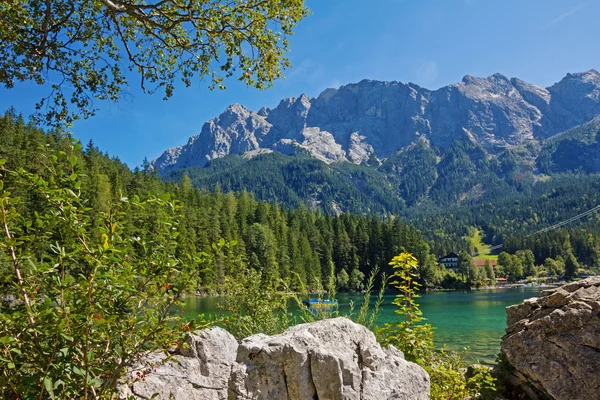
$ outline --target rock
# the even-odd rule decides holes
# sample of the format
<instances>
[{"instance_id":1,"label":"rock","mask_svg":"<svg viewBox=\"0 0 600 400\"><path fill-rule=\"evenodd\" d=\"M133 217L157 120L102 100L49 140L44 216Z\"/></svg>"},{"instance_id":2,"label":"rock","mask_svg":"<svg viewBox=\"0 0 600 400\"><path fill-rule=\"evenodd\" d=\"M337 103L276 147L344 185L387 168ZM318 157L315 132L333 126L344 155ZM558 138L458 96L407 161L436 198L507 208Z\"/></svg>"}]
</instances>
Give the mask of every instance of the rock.
<instances>
[{"instance_id":1,"label":"rock","mask_svg":"<svg viewBox=\"0 0 600 400\"><path fill-rule=\"evenodd\" d=\"M227 388L231 369L235 361L238 344L235 338L222 328L212 328L189 334L186 342L188 346L183 346L176 350L172 360L164 362L165 354L158 352L152 353L146 356L138 366L128 373L128 378L134 382L120 387L121 398L127 398L132 395L136 398L149 399L156 393L156 400L227 400ZM143 380L138 378L144 376Z\"/></svg>"},{"instance_id":2,"label":"rock","mask_svg":"<svg viewBox=\"0 0 600 400\"><path fill-rule=\"evenodd\" d=\"M356 164L360 164L369 160L374 151L373 147L365 142L366 138L367 137L359 135L357 132L353 132L350 137L350 141L348 153L348 157L351 162Z\"/></svg>"},{"instance_id":3,"label":"rock","mask_svg":"<svg viewBox=\"0 0 600 400\"><path fill-rule=\"evenodd\" d=\"M522 305L507 308L507 333L503 338L501 348L502 358L507 371L505 378L506 383L515 398L571 400L576 399L596 399L600 390L600 301L600 278L595 277L567 284L560 288L543 291L539 298L526 300Z\"/></svg>"},{"instance_id":4,"label":"rock","mask_svg":"<svg viewBox=\"0 0 600 400\"><path fill-rule=\"evenodd\" d=\"M236 154L240 155L260 148L260 143L273 127L264 117L247 109L239 104L232 104L219 117L212 119L204 124L199 135L191 137L186 145L169 149L152 163L162 174L176 168L183 168L195 166L203 166L210 160L223 157L230 154Z\"/></svg>"},{"instance_id":5,"label":"rock","mask_svg":"<svg viewBox=\"0 0 600 400\"><path fill-rule=\"evenodd\" d=\"M335 140L332 134L326 131L322 131L318 128L304 128L301 134L303 139L300 145L300 147L308 151L313 157L326 163L332 163L330 162L345 160L345 154L341 147Z\"/></svg>"},{"instance_id":6,"label":"rock","mask_svg":"<svg viewBox=\"0 0 600 400\"><path fill-rule=\"evenodd\" d=\"M256 113L238 104L231 105L218 117L207 121L198 135L191 138L186 145L166 150L153 164L163 174L173 169L204 165L210 160L232 154L241 154L262 149L276 150L276 146L286 143L305 147L314 157L330 163L341 159L359 164L369 159L372 154L379 159L387 158L421 139L426 139L437 149L447 149L454 141L466 138L480 145L493 155L497 155L507 148L535 143L541 144L543 139L587 123L600 114L600 74L594 70L581 73L570 74L548 89L498 74L483 78L465 76L461 82L432 91L410 83L365 80L335 89L326 89L316 99L303 95L282 100L275 109L262 108ZM323 151L317 151L320 145L325 146Z\"/></svg>"},{"instance_id":7,"label":"rock","mask_svg":"<svg viewBox=\"0 0 600 400\"><path fill-rule=\"evenodd\" d=\"M229 399L280 399L285 400L316 399L415 399L429 399L429 375L420 367L403 359L402 353L392 347L384 350L378 345L372 331L345 318L337 318L291 327L282 334L273 336L257 335L244 339L238 349L237 362L233 368L229 386Z\"/></svg>"},{"instance_id":8,"label":"rock","mask_svg":"<svg viewBox=\"0 0 600 400\"><path fill-rule=\"evenodd\" d=\"M157 400L225 400L251 400L358 399L369 400L373 399L422 400L429 399L429 376L421 367L404 359L403 353L391 346L383 350L376 341L375 336L368 329L345 318L337 318L292 327L283 333L271 337L260 334L244 339L240 345L231 335L221 328L214 328L189 334L186 346L179 347L170 361L164 362L164 354L155 352L145 356L137 366L128 372L129 383L120 386L120 398L150 399L154 395Z\"/></svg>"}]
</instances>

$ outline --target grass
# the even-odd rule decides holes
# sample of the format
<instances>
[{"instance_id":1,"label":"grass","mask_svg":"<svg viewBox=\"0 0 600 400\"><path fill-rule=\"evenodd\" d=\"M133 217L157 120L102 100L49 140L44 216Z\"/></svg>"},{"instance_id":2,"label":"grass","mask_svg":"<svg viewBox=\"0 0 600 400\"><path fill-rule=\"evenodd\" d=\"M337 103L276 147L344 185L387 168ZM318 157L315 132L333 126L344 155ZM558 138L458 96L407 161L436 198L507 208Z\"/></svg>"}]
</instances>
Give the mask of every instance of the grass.
<instances>
[{"instance_id":1,"label":"grass","mask_svg":"<svg viewBox=\"0 0 600 400\"><path fill-rule=\"evenodd\" d=\"M491 246L483 243L482 238L482 233L480 229L475 229L473 235L470 239L474 249L477 253L477 256L473 257L476 259L493 260L497 261L498 255L494 254L490 254L489 250Z\"/></svg>"}]
</instances>

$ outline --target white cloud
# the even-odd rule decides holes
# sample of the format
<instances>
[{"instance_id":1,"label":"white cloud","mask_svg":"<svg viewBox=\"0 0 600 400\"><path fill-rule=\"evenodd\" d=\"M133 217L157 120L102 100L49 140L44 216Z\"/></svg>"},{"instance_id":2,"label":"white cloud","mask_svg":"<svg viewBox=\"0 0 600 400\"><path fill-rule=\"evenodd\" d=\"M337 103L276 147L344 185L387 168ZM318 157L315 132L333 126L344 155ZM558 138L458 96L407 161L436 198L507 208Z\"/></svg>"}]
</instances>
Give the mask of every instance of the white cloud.
<instances>
[{"instance_id":1,"label":"white cloud","mask_svg":"<svg viewBox=\"0 0 600 400\"><path fill-rule=\"evenodd\" d=\"M416 72L417 79L419 84L423 85L427 85L433 83L439 75L439 71L436 62L432 61L427 61L422 63Z\"/></svg>"},{"instance_id":2,"label":"white cloud","mask_svg":"<svg viewBox=\"0 0 600 400\"><path fill-rule=\"evenodd\" d=\"M561 22L567 18L575 14L587 6L588 3L582 3L557 17L553 19L547 23L546 28L548 28L552 26Z\"/></svg>"}]
</instances>

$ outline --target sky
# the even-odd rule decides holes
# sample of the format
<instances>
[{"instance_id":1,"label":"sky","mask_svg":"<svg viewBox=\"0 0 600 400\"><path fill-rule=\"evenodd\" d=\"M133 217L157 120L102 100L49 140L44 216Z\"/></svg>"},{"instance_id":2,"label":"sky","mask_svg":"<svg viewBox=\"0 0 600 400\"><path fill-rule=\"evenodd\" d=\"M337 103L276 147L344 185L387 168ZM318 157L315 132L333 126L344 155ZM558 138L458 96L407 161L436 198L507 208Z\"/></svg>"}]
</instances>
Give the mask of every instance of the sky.
<instances>
[{"instance_id":1,"label":"sky","mask_svg":"<svg viewBox=\"0 0 600 400\"><path fill-rule=\"evenodd\" d=\"M144 158L152 160L168 148L185 144L190 136L198 134L204 122L219 115L232 103L240 103L255 111L264 106L273 108L284 98L305 94L314 98L325 89L366 79L411 82L432 90L458 82L466 75L488 76L498 72L546 87L558 81L569 72L580 72L600 68L600 0L306 0L312 14L300 23L290 41L291 51L288 56L294 67L285 72L286 77L264 91L249 88L235 81L227 81L226 91L208 91L208 83L197 81L189 88L178 84L171 99L165 102L160 94L146 95L139 88L139 81L132 79L129 90L133 96L118 103L95 101L100 111L90 119L76 122L72 130L75 136L85 144L91 139L100 149L118 157L132 168L141 164ZM35 103L50 93L48 87L24 82L11 89L0 88L0 112L12 106L27 116L33 113Z\"/></svg>"}]
</instances>

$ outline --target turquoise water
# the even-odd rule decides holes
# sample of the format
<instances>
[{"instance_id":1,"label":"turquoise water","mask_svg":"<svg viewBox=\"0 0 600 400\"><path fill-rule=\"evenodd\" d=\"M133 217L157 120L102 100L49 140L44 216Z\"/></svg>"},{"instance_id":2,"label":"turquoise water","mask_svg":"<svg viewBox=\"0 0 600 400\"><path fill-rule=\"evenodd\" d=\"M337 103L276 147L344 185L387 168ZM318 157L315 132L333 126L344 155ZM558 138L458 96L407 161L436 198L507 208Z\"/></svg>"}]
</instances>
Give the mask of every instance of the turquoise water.
<instances>
[{"instance_id":1,"label":"turquoise water","mask_svg":"<svg viewBox=\"0 0 600 400\"><path fill-rule=\"evenodd\" d=\"M502 289L465 292L439 292L424 294L418 299L424 316L435 328L435 339L436 347L440 347L445 343L450 349L461 350L469 346L467 354L469 361L493 364L499 352L501 338L504 334L505 326L505 308L512 305L521 303L524 299L537 296L540 290L535 288L520 288L518 289ZM217 307L219 299L215 297L186 299L185 314L190 318L202 313L211 314L219 311ZM363 297L359 294L348 294L340 293L338 297L340 314L348 313L350 301L355 302L355 309L359 308ZM378 323L392 322L396 319L395 308L391 303L394 295L386 296L379 318Z\"/></svg>"}]
</instances>

